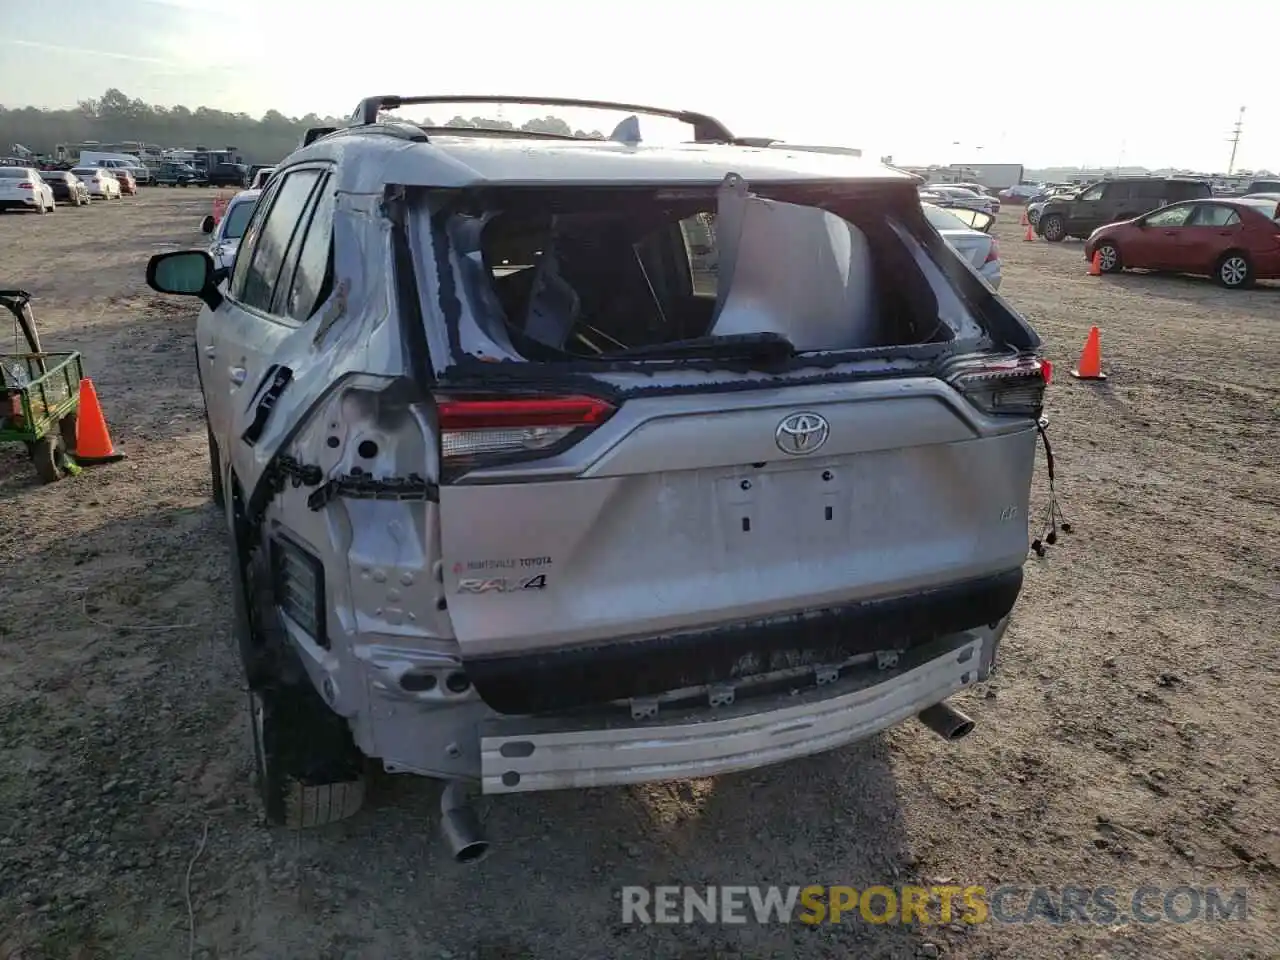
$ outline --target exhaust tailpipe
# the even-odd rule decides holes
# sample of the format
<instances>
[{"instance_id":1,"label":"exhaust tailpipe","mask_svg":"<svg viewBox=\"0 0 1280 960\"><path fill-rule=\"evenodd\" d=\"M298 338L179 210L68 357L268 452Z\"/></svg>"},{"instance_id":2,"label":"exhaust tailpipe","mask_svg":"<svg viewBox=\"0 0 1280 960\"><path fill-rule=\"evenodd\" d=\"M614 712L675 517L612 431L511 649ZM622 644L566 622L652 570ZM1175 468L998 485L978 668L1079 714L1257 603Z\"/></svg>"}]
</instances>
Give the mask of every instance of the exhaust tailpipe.
<instances>
[{"instance_id":1,"label":"exhaust tailpipe","mask_svg":"<svg viewBox=\"0 0 1280 960\"><path fill-rule=\"evenodd\" d=\"M441 796L441 830L455 862L467 864L479 862L489 853L489 844L477 815L470 802L466 785L463 781L453 780L446 784Z\"/></svg>"},{"instance_id":2,"label":"exhaust tailpipe","mask_svg":"<svg viewBox=\"0 0 1280 960\"><path fill-rule=\"evenodd\" d=\"M957 741L968 735L976 725L973 720L944 701L927 708L918 714L917 719L931 730L947 741Z\"/></svg>"}]
</instances>

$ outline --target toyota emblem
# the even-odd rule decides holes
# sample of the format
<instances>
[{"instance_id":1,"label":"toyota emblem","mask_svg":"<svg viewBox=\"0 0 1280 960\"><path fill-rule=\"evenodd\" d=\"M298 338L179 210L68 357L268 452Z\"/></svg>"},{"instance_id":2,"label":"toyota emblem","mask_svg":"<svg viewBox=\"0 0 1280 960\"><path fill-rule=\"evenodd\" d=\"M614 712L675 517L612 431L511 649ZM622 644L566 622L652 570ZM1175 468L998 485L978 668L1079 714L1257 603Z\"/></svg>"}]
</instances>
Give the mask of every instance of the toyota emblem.
<instances>
[{"instance_id":1,"label":"toyota emblem","mask_svg":"<svg viewBox=\"0 0 1280 960\"><path fill-rule=\"evenodd\" d=\"M780 422L775 432L775 441L780 450L789 455L796 456L810 454L822 447L828 438L830 429L828 421L819 414L811 412L802 412L789 415Z\"/></svg>"}]
</instances>

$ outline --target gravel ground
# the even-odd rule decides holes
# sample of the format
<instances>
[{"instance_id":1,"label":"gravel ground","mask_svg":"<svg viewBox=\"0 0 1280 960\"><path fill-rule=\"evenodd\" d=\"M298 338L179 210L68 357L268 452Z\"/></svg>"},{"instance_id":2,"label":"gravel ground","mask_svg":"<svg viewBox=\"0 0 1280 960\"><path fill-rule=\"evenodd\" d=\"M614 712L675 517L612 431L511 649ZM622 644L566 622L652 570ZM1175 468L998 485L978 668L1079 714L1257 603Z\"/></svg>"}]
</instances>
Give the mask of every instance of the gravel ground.
<instances>
[{"instance_id":1,"label":"gravel ground","mask_svg":"<svg viewBox=\"0 0 1280 960\"><path fill-rule=\"evenodd\" d=\"M1280 494L1274 436L1280 417L1280 287L1228 294L1206 281L1156 276L1088 277L1079 244L1023 243L1015 207L1001 214L1005 296L1041 330L1057 370L1048 408L1066 510L1077 530L1041 559L1032 558L998 678L958 699L979 725L966 741L949 746L913 724L856 747L765 771L669 785L502 798L482 805L496 853L477 867L454 866L435 837L437 786L408 778L379 783L367 810L349 823L302 835L266 829L257 812L239 668L231 645L223 539L213 510L193 354L191 305L150 296L141 278L148 254L194 243L212 192L161 189L52 216L0 215L0 285L31 289L47 348L82 350L125 461L43 488L18 448L0 447L0 960L51 958L588 958L918 957L990 958L1280 956L1275 710L1280 686L1274 661L1280 605ZM621 924L617 888L630 883L902 884L1112 885L1124 897L1145 883L1248 889L1248 921L1130 924L772 925L647 927ZM1101 327L1106 384L1076 382L1067 375L1092 324Z\"/></svg>"}]
</instances>

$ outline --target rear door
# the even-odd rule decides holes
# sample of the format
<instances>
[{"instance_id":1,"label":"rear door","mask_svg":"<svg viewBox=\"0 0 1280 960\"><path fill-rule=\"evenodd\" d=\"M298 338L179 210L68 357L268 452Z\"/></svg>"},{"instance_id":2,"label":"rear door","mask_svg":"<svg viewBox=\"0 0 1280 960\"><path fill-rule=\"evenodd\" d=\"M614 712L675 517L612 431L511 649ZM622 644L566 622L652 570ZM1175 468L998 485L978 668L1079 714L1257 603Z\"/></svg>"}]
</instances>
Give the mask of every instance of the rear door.
<instances>
[{"instance_id":1,"label":"rear door","mask_svg":"<svg viewBox=\"0 0 1280 960\"><path fill-rule=\"evenodd\" d=\"M1104 196L1109 184L1099 183L1085 191L1074 201L1069 202L1068 211L1067 233L1086 236L1095 228L1105 222L1105 203Z\"/></svg>"},{"instance_id":2,"label":"rear door","mask_svg":"<svg viewBox=\"0 0 1280 960\"><path fill-rule=\"evenodd\" d=\"M1139 196L1141 187L1140 183L1131 181L1117 181L1107 185L1100 212L1104 219L1095 226L1118 222L1132 218L1146 211Z\"/></svg>"},{"instance_id":3,"label":"rear door","mask_svg":"<svg viewBox=\"0 0 1280 960\"><path fill-rule=\"evenodd\" d=\"M1239 213L1228 205L1217 203L1197 203L1183 228L1179 230L1177 240L1179 269L1192 273L1209 275L1213 273L1219 259L1227 250L1240 245L1244 230Z\"/></svg>"},{"instance_id":4,"label":"rear door","mask_svg":"<svg viewBox=\"0 0 1280 960\"><path fill-rule=\"evenodd\" d=\"M300 324L287 310L287 296L305 233L328 172L321 166L294 167L261 199L245 232L230 278L224 288L226 300L198 329L199 348L202 352L202 375L206 396L211 398L210 419L226 462L232 465L248 488L262 471L252 449L276 394L288 382L278 383L272 362L281 344Z\"/></svg>"}]
</instances>

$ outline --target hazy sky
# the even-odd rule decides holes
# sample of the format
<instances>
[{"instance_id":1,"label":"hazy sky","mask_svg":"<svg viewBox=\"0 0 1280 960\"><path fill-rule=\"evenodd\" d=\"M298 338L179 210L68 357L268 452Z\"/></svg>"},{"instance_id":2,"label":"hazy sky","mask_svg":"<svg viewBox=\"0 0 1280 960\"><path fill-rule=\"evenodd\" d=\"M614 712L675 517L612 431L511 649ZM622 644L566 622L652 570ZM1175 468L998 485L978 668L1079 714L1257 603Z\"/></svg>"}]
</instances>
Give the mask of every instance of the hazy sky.
<instances>
[{"instance_id":1,"label":"hazy sky","mask_svg":"<svg viewBox=\"0 0 1280 960\"><path fill-rule=\"evenodd\" d=\"M1000 0L917 0L913 3L843 3L838 0L744 0L740 3L657 0L639 2L364 0L354 3L297 0L0 0L0 104L63 107L113 86L150 102L210 106L260 115L271 107L295 117L310 112L348 114L362 96L377 93L517 93L602 98L700 110L717 116L738 134L853 147L903 163L980 161L1055 164L1186 166L1207 172L1225 170L1230 152L1228 138L1240 107L1247 107L1236 167L1280 169L1280 0L1240 0L1216 13L1210 8L1137 0L1093 4ZM568 115L574 125L607 125ZM519 122L528 115L509 109L505 118Z\"/></svg>"}]
</instances>

